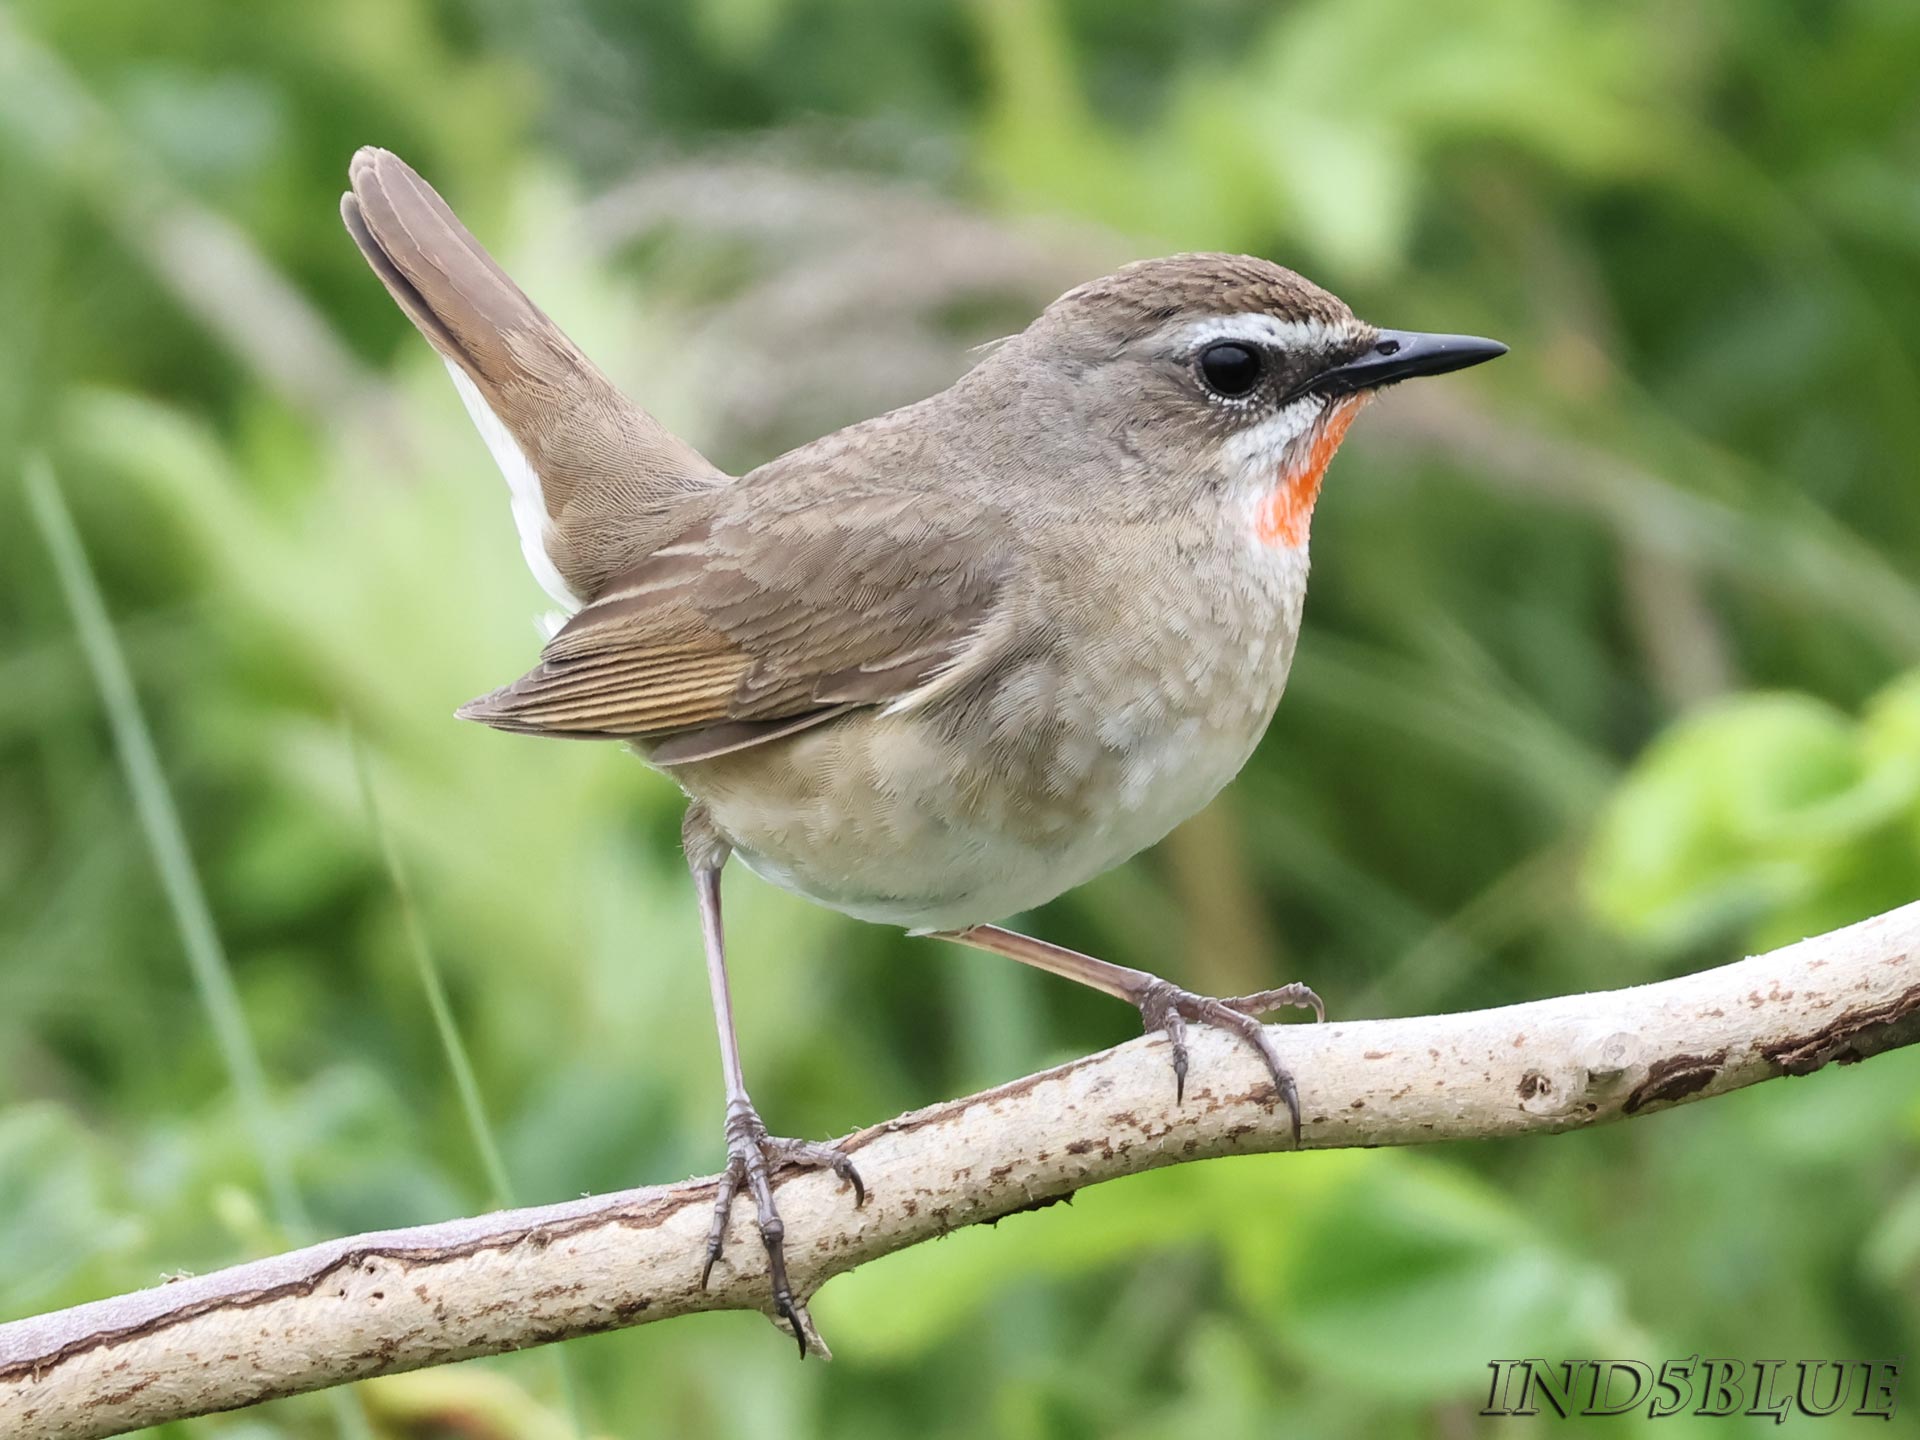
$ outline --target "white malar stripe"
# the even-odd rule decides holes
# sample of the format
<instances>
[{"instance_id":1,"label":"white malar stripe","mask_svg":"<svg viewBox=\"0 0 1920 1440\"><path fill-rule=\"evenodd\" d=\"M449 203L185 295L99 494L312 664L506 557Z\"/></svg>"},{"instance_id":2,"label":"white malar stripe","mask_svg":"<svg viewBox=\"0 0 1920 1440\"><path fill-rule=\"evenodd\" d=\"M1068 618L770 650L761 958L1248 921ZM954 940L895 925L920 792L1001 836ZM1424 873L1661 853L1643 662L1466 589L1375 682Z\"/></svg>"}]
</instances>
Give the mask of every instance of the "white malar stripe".
<instances>
[{"instance_id":1,"label":"white malar stripe","mask_svg":"<svg viewBox=\"0 0 1920 1440\"><path fill-rule=\"evenodd\" d=\"M538 477L513 435L488 404L471 378L455 363L447 359L446 366L460 396L481 437L509 485L511 507L526 562L540 586L569 616L584 603L559 573L545 546L550 525Z\"/></svg>"},{"instance_id":2,"label":"white malar stripe","mask_svg":"<svg viewBox=\"0 0 1920 1440\"><path fill-rule=\"evenodd\" d=\"M1274 483L1277 471L1286 465L1291 448L1316 425L1325 410L1326 402L1318 395L1308 395L1296 400L1229 438L1223 443L1221 455L1230 473L1243 477L1263 493Z\"/></svg>"},{"instance_id":3,"label":"white malar stripe","mask_svg":"<svg viewBox=\"0 0 1920 1440\"><path fill-rule=\"evenodd\" d=\"M1354 326L1328 323L1317 319L1284 320L1263 312L1249 312L1195 322L1182 333L1187 344L1195 347L1220 340L1235 340L1268 345L1279 349L1310 348L1330 349L1338 345L1350 343L1355 337Z\"/></svg>"}]
</instances>

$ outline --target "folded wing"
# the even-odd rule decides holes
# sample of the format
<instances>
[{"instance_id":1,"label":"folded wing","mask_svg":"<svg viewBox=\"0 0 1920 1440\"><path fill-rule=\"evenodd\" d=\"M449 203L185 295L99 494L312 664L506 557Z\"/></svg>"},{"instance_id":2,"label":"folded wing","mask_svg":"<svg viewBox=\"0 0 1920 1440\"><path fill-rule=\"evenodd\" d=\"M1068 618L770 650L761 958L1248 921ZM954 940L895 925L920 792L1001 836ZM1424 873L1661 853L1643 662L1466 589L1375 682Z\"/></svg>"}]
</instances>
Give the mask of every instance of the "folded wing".
<instances>
[{"instance_id":1,"label":"folded wing","mask_svg":"<svg viewBox=\"0 0 1920 1440\"><path fill-rule=\"evenodd\" d=\"M712 756L801 729L862 706L909 707L979 674L998 658L1026 592L1001 513L970 502L917 493L840 496L831 500L754 494L750 483L646 559L619 575L549 643L538 666L517 682L463 707L461 716L520 733L648 740L650 757L663 766Z\"/></svg>"}]
</instances>

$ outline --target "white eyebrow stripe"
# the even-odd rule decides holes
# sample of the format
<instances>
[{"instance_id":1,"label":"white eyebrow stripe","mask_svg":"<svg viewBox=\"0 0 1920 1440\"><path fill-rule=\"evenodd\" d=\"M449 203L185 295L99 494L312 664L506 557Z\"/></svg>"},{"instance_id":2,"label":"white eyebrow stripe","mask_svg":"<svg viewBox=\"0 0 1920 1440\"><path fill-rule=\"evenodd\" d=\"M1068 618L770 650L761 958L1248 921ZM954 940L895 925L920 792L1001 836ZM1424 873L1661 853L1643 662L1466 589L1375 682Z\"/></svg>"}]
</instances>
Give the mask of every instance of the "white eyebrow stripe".
<instances>
[{"instance_id":1,"label":"white eyebrow stripe","mask_svg":"<svg viewBox=\"0 0 1920 1440\"><path fill-rule=\"evenodd\" d=\"M1186 344L1194 347L1220 340L1246 341L1282 349L1315 347L1326 348L1353 342L1358 328L1352 324L1336 324L1316 319L1284 320L1262 312L1247 312L1230 316L1214 317L1193 323L1181 332Z\"/></svg>"}]
</instances>

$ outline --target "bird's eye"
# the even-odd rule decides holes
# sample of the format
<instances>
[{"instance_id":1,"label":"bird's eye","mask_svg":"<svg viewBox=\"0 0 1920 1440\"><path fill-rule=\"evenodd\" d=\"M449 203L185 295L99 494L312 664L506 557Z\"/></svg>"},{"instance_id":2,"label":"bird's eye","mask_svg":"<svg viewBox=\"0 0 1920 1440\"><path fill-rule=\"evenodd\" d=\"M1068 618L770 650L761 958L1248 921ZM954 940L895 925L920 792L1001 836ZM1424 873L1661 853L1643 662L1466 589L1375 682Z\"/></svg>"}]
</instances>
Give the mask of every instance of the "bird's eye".
<instances>
[{"instance_id":1,"label":"bird's eye","mask_svg":"<svg viewBox=\"0 0 1920 1440\"><path fill-rule=\"evenodd\" d=\"M1217 394L1229 398L1243 397L1252 391L1260 380L1263 360L1257 351L1239 343L1223 342L1210 345L1199 356L1199 368L1206 385Z\"/></svg>"}]
</instances>

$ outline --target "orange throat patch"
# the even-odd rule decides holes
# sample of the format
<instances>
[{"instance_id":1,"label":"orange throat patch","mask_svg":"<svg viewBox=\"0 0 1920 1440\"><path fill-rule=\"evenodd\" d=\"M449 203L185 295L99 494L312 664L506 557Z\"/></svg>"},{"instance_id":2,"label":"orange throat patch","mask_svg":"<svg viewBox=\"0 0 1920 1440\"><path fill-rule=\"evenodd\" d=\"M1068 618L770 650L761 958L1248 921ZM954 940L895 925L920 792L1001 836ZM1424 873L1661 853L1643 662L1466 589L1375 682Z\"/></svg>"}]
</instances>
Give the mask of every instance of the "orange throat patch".
<instances>
[{"instance_id":1,"label":"orange throat patch","mask_svg":"<svg viewBox=\"0 0 1920 1440\"><path fill-rule=\"evenodd\" d=\"M1312 430L1291 448L1305 456L1301 463L1283 466L1271 491L1260 500L1256 513L1255 526L1259 540L1272 547L1299 548L1307 542L1313 511L1325 473L1354 418L1372 395L1368 391L1344 397L1328 408Z\"/></svg>"}]
</instances>

